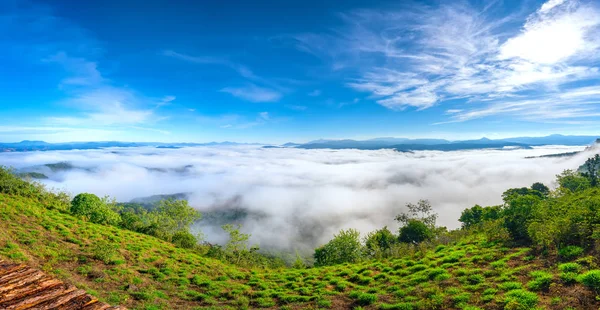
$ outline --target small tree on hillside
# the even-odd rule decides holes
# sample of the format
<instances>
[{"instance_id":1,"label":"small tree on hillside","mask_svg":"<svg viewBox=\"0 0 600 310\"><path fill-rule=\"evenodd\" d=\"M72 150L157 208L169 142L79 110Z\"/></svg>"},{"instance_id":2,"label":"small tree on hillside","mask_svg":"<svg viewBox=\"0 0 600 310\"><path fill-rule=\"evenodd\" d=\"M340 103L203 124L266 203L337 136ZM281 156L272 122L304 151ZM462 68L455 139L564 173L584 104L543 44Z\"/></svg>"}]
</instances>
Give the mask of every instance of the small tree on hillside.
<instances>
[{"instance_id":1,"label":"small tree on hillside","mask_svg":"<svg viewBox=\"0 0 600 310\"><path fill-rule=\"evenodd\" d=\"M81 193L74 197L72 201L70 210L72 214L94 223L109 225L117 225L120 221L120 216L115 210L115 204L107 197L101 199L96 195L88 193Z\"/></svg>"},{"instance_id":2,"label":"small tree on hillside","mask_svg":"<svg viewBox=\"0 0 600 310\"><path fill-rule=\"evenodd\" d=\"M432 206L428 200L419 200L417 204L410 203L406 204L407 212L402 213L396 216L395 220L405 225L409 223L412 220L418 220L430 227L435 227L436 222L438 215L433 210Z\"/></svg>"},{"instance_id":3,"label":"small tree on hillside","mask_svg":"<svg viewBox=\"0 0 600 310\"><path fill-rule=\"evenodd\" d=\"M319 266L332 265L346 263L353 263L362 259L362 246L360 240L360 232L354 229L349 229L347 230L342 230L331 240L323 246L315 249L314 258L315 260L314 265Z\"/></svg>"},{"instance_id":4,"label":"small tree on hillside","mask_svg":"<svg viewBox=\"0 0 600 310\"><path fill-rule=\"evenodd\" d=\"M433 238L436 222L438 215L434 212L432 207L428 200L419 200L417 204L408 203L406 206L407 211L396 216L395 220L403 224L399 231L399 241L409 243L418 243Z\"/></svg>"},{"instance_id":5,"label":"small tree on hillside","mask_svg":"<svg viewBox=\"0 0 600 310\"><path fill-rule=\"evenodd\" d=\"M400 228L399 235L399 241L401 242L417 244L431 239L434 237L434 233L431 227L428 226L420 220L410 219L406 225Z\"/></svg>"},{"instance_id":6,"label":"small tree on hillside","mask_svg":"<svg viewBox=\"0 0 600 310\"><path fill-rule=\"evenodd\" d=\"M366 255L377 258L387 257L388 256L393 245L396 243L397 239L387 227L368 233L364 240L365 246Z\"/></svg>"},{"instance_id":7,"label":"small tree on hillside","mask_svg":"<svg viewBox=\"0 0 600 310\"><path fill-rule=\"evenodd\" d=\"M235 257L236 261L237 265L240 261L243 254L248 251L248 241L251 234L244 234L240 232L241 225L239 224L235 226L231 224L222 225L222 229L229 234L229 239L225 247L225 252Z\"/></svg>"}]
</instances>

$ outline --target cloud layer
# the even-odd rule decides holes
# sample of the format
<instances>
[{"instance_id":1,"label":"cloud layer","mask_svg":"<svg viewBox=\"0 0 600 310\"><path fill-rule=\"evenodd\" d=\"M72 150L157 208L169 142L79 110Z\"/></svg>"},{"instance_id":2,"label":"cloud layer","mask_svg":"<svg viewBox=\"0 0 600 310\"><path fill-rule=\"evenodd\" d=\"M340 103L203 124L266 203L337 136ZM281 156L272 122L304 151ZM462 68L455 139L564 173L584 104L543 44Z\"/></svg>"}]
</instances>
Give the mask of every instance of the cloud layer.
<instances>
[{"instance_id":1,"label":"cloud layer","mask_svg":"<svg viewBox=\"0 0 600 310\"><path fill-rule=\"evenodd\" d=\"M44 182L52 187L65 189L71 193L88 192L116 197L120 201L159 194L190 193L190 204L201 211L235 209L245 210L251 215L243 222L244 230L252 234L252 240L264 247L311 249L329 240L341 228L358 228L364 233L387 225L392 229L399 228L392 218L403 210L406 203L428 198L440 216L438 224L453 228L459 227L458 218L462 210L475 204L490 205L501 203L500 194L508 188L526 186L538 181L551 185L555 175L566 169L576 169L589 154L583 154L570 158L546 158L526 159L524 157L579 150L584 147L542 147L531 150L479 150L475 151L398 153L394 151L272 149L245 147L208 147L173 149L146 148L18 153L0 153L0 164L21 168L66 161L78 168L68 171L49 173L50 179ZM210 241L221 240L211 227L204 227Z\"/></svg>"},{"instance_id":2,"label":"cloud layer","mask_svg":"<svg viewBox=\"0 0 600 310\"><path fill-rule=\"evenodd\" d=\"M434 7L411 3L396 10L357 10L340 14L346 25L329 33L296 35L294 39L298 49L321 57L331 63L333 70L345 69L357 71L357 76L346 84L356 90L369 93L380 104L392 110L403 110L411 107L421 110L459 99L465 99L464 109L451 108L449 122L459 122L496 115L507 115L531 121L554 122L561 120L570 122L598 116L598 93L582 93L581 89L597 82L600 77L598 62L600 57L600 9L594 1L551 0L533 11L525 7L506 15L501 2L494 2L482 7L466 2L443 3ZM581 93L575 100L564 99L563 93Z\"/></svg>"}]
</instances>

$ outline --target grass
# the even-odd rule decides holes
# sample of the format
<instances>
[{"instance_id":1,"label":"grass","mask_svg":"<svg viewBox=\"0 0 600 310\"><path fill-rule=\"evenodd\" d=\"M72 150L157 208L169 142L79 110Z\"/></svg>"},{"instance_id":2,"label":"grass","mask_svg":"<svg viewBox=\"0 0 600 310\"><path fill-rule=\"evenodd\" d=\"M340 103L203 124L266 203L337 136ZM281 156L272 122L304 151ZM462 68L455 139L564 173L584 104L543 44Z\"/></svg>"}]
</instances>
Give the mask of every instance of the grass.
<instances>
[{"instance_id":1,"label":"grass","mask_svg":"<svg viewBox=\"0 0 600 310\"><path fill-rule=\"evenodd\" d=\"M578 308L581 297L592 307L599 308L600 302L594 298L600 288L600 270L594 269L597 263L596 258L569 256L572 262L550 265L535 256L526 248L507 248L488 242L475 235L453 244L442 245L432 250L416 251L403 257L317 268L299 269L246 269L232 266L146 235L81 221L57 210L49 209L28 198L0 195L0 258L25 262L52 274L87 291L112 304L120 304L133 309L242 309L259 308L282 309L445 309L453 308L470 309L528 309L550 307L558 309ZM583 297L567 291L588 293Z\"/></svg>"}]
</instances>

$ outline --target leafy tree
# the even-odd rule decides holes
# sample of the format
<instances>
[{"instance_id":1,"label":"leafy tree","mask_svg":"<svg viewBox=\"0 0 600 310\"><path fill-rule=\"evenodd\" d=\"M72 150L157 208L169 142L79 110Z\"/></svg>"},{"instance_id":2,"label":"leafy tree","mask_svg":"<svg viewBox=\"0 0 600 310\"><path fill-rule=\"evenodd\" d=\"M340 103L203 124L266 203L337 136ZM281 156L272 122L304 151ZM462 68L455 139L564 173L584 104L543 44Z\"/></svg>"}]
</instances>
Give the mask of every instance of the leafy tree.
<instances>
[{"instance_id":1,"label":"leafy tree","mask_svg":"<svg viewBox=\"0 0 600 310\"><path fill-rule=\"evenodd\" d=\"M198 220L202 217L200 212L189 206L187 200L164 199L159 202L155 211L159 221L163 228L168 232L172 234L183 230L187 230L191 224Z\"/></svg>"},{"instance_id":2,"label":"leafy tree","mask_svg":"<svg viewBox=\"0 0 600 310\"><path fill-rule=\"evenodd\" d=\"M117 225L120 221L120 216L114 209L114 204L106 197L102 199L93 194L87 193L81 193L74 197L72 201L70 210L72 214L83 218L93 223L111 225Z\"/></svg>"},{"instance_id":3,"label":"leafy tree","mask_svg":"<svg viewBox=\"0 0 600 310\"><path fill-rule=\"evenodd\" d=\"M475 207L465 209L462 213L458 221L462 222L462 226L464 229L468 229L472 227L477 226L484 222L496 220L502 217L502 206L494 206L482 207L478 205L473 206Z\"/></svg>"},{"instance_id":4,"label":"leafy tree","mask_svg":"<svg viewBox=\"0 0 600 310\"><path fill-rule=\"evenodd\" d=\"M513 240L519 242L527 242L531 241L527 229L528 225L534 218L534 214L541 200L540 196L533 194L529 194L527 195L520 195L510 196L509 200L506 202L504 210L504 226L508 231Z\"/></svg>"},{"instance_id":5,"label":"leafy tree","mask_svg":"<svg viewBox=\"0 0 600 310\"><path fill-rule=\"evenodd\" d=\"M235 263L239 263L244 252L248 252L248 242L250 235L248 234L244 234L240 232L241 225L239 224L235 226L231 224L222 225L222 229L226 231L229 235L229 239L225 247L225 251L230 255L232 255L236 257Z\"/></svg>"},{"instance_id":6,"label":"leafy tree","mask_svg":"<svg viewBox=\"0 0 600 310\"><path fill-rule=\"evenodd\" d=\"M572 170L565 170L559 175L557 175L557 181L559 185L559 190L564 193L565 192L576 192L583 191L591 187L590 180L579 173Z\"/></svg>"},{"instance_id":7,"label":"leafy tree","mask_svg":"<svg viewBox=\"0 0 600 310\"><path fill-rule=\"evenodd\" d=\"M462 224L462 227L466 229L470 228L482 222L484 209L480 206L478 205L473 206L475 207L465 209L461 214L459 220Z\"/></svg>"},{"instance_id":8,"label":"leafy tree","mask_svg":"<svg viewBox=\"0 0 600 310\"><path fill-rule=\"evenodd\" d=\"M433 208L428 200L419 200L417 204L410 203L406 204L407 212L403 213L396 216L395 220L405 225L409 223L412 220L418 220L430 227L434 227L438 216L437 213L433 212Z\"/></svg>"},{"instance_id":9,"label":"leafy tree","mask_svg":"<svg viewBox=\"0 0 600 310\"><path fill-rule=\"evenodd\" d=\"M316 249L314 255L315 260L314 265L319 266L332 265L346 263L353 263L362 259L362 246L360 240L360 233L354 229L349 229L347 230L342 230L331 240L323 246Z\"/></svg>"},{"instance_id":10,"label":"leafy tree","mask_svg":"<svg viewBox=\"0 0 600 310\"><path fill-rule=\"evenodd\" d=\"M381 258L389 256L389 253L392 247L396 242L397 238L393 234L387 227L371 232L365 237L365 250L367 255L371 257Z\"/></svg>"},{"instance_id":11,"label":"leafy tree","mask_svg":"<svg viewBox=\"0 0 600 310\"><path fill-rule=\"evenodd\" d=\"M179 247L184 248L190 249L195 248L198 242L197 238L187 230L183 230L176 232L172 237L172 243Z\"/></svg>"},{"instance_id":12,"label":"leafy tree","mask_svg":"<svg viewBox=\"0 0 600 310\"><path fill-rule=\"evenodd\" d=\"M434 233L431 227L420 220L410 219L407 224L400 228L399 242L402 242L416 244L420 243L424 241L432 239L434 237Z\"/></svg>"},{"instance_id":13,"label":"leafy tree","mask_svg":"<svg viewBox=\"0 0 600 310\"><path fill-rule=\"evenodd\" d=\"M535 191L537 191L542 194L542 196L546 197L549 195L550 191L550 190L547 186L542 183L538 182L532 184L531 189Z\"/></svg>"},{"instance_id":14,"label":"leafy tree","mask_svg":"<svg viewBox=\"0 0 600 310\"><path fill-rule=\"evenodd\" d=\"M583 176L588 179L589 182L592 187L598 186L599 182L600 164L600 155L596 154L594 157L587 159L583 166L585 168L585 172L582 173L582 177Z\"/></svg>"}]
</instances>

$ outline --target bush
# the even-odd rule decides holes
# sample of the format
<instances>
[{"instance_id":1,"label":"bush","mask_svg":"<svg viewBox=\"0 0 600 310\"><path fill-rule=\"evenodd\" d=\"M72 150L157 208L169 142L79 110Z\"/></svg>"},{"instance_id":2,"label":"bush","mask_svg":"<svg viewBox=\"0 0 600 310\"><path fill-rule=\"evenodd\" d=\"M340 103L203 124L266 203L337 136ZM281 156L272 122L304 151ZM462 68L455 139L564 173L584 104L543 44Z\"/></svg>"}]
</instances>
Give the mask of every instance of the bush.
<instances>
[{"instance_id":1,"label":"bush","mask_svg":"<svg viewBox=\"0 0 600 310\"><path fill-rule=\"evenodd\" d=\"M114 211L109 203L108 204L107 198L101 199L96 195L88 193L81 193L74 197L71 203L70 211L73 215L81 217L93 223L109 225L117 225L120 221L120 217L118 213Z\"/></svg>"},{"instance_id":2,"label":"bush","mask_svg":"<svg viewBox=\"0 0 600 310\"><path fill-rule=\"evenodd\" d=\"M504 301L505 306L504 309L511 310L525 310L534 309L539 302L539 298L537 294L520 289L516 289L518 290L513 290L506 293Z\"/></svg>"},{"instance_id":3,"label":"bush","mask_svg":"<svg viewBox=\"0 0 600 310\"><path fill-rule=\"evenodd\" d=\"M421 221L412 219L408 221L406 225L400 228L399 235L399 241L409 243L417 244L432 238L434 234L431 228Z\"/></svg>"},{"instance_id":4,"label":"bush","mask_svg":"<svg viewBox=\"0 0 600 310\"><path fill-rule=\"evenodd\" d=\"M559 253L560 257L566 260L571 260L576 258L583 254L584 250L580 247L576 246L568 246L559 250Z\"/></svg>"},{"instance_id":5,"label":"bush","mask_svg":"<svg viewBox=\"0 0 600 310\"><path fill-rule=\"evenodd\" d=\"M534 280L528 282L527 286L530 290L535 291L543 291L541 290L547 291L549 288L553 278L553 276L542 271L539 275L535 276L534 275Z\"/></svg>"},{"instance_id":6,"label":"bush","mask_svg":"<svg viewBox=\"0 0 600 310\"><path fill-rule=\"evenodd\" d=\"M107 264L111 263L115 257L118 252L118 244L112 243L105 241L101 241L94 244L92 250L92 254L93 258L101 261Z\"/></svg>"},{"instance_id":7,"label":"bush","mask_svg":"<svg viewBox=\"0 0 600 310\"><path fill-rule=\"evenodd\" d=\"M563 263L558 266L558 269L562 272L566 272L579 273L580 269L581 271L581 266L577 263Z\"/></svg>"},{"instance_id":8,"label":"bush","mask_svg":"<svg viewBox=\"0 0 600 310\"><path fill-rule=\"evenodd\" d=\"M362 293L358 295L357 300L358 304L363 305L370 305L376 302L377 300L377 295L373 294L366 293Z\"/></svg>"},{"instance_id":9,"label":"bush","mask_svg":"<svg viewBox=\"0 0 600 310\"><path fill-rule=\"evenodd\" d=\"M172 238L172 243L179 247L183 248L190 249L194 248L197 244L197 240L195 236L190 233L189 231L183 230L175 233Z\"/></svg>"},{"instance_id":10,"label":"bush","mask_svg":"<svg viewBox=\"0 0 600 310\"><path fill-rule=\"evenodd\" d=\"M600 270L592 270L585 273L579 277L579 281L584 285L597 293L600 293Z\"/></svg>"},{"instance_id":11,"label":"bush","mask_svg":"<svg viewBox=\"0 0 600 310\"><path fill-rule=\"evenodd\" d=\"M353 263L359 261L362 257L362 246L360 242L360 234L357 230L351 229L346 230L342 230L330 241L325 245L319 248L315 249L314 258L315 260L314 265L319 266L332 265L346 263Z\"/></svg>"}]
</instances>

